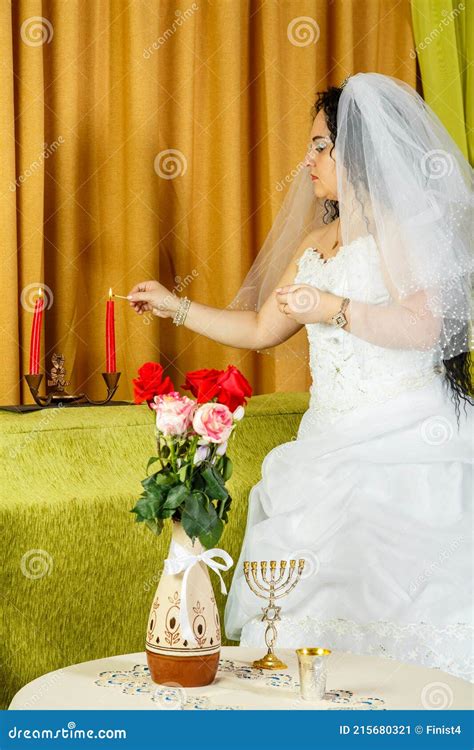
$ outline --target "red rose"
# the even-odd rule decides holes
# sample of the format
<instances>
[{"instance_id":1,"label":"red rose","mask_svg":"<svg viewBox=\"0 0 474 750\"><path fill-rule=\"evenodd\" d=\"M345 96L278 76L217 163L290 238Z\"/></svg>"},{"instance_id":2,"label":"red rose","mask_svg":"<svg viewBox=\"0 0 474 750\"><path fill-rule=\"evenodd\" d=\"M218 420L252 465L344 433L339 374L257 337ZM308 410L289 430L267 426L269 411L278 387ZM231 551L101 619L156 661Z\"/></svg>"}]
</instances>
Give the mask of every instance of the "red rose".
<instances>
[{"instance_id":1,"label":"red rose","mask_svg":"<svg viewBox=\"0 0 474 750\"><path fill-rule=\"evenodd\" d=\"M149 407L155 396L169 393L175 390L174 386L168 375L163 380L163 368L159 363L151 362L147 362L139 368L138 373L139 377L132 380L134 388L134 402L138 404L146 401Z\"/></svg>"},{"instance_id":2,"label":"red rose","mask_svg":"<svg viewBox=\"0 0 474 750\"><path fill-rule=\"evenodd\" d=\"M217 402L227 405L232 412L239 406L246 404L246 397L252 396L252 389L248 381L235 366L229 365L225 371L213 369L204 369L186 373L186 382L180 386L191 391L199 403L204 403L217 397Z\"/></svg>"},{"instance_id":3,"label":"red rose","mask_svg":"<svg viewBox=\"0 0 474 750\"><path fill-rule=\"evenodd\" d=\"M210 401L217 395L218 391L216 384L218 378L222 371L214 369L202 369L186 373L186 382L180 386L186 390L190 390L195 397L198 403L204 403Z\"/></svg>"},{"instance_id":4,"label":"red rose","mask_svg":"<svg viewBox=\"0 0 474 750\"><path fill-rule=\"evenodd\" d=\"M250 384L243 374L234 365L229 365L225 371L221 372L216 385L219 389L217 402L227 405L229 409L233 412L238 406L246 404L246 397L252 396L252 388Z\"/></svg>"}]
</instances>

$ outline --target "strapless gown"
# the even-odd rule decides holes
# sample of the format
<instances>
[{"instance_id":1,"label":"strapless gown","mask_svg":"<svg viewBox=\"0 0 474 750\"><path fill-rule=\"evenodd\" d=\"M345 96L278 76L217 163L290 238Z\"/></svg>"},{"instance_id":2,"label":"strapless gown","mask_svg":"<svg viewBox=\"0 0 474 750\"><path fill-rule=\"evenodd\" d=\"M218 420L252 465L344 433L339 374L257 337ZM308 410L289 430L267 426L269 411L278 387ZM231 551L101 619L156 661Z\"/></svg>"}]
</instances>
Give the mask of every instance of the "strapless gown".
<instances>
[{"instance_id":1,"label":"strapless gown","mask_svg":"<svg viewBox=\"0 0 474 750\"><path fill-rule=\"evenodd\" d=\"M265 647L262 608L266 603L250 591L243 574L243 560L305 559L305 569L295 589L277 602L281 607L277 647L324 646L333 650L383 656L439 669L473 682L473 573L472 569L473 407L461 401L459 428L442 361L431 352L383 348L369 343L341 329L321 323L307 325L312 381L308 411L304 412L296 438L269 451L262 464L262 479L251 488L244 540L227 599L224 622L226 636L244 645ZM337 255L325 262L314 248L308 248L300 258L295 281L373 304L386 304L391 297L383 281L375 239L368 234L339 249Z\"/></svg>"}]
</instances>

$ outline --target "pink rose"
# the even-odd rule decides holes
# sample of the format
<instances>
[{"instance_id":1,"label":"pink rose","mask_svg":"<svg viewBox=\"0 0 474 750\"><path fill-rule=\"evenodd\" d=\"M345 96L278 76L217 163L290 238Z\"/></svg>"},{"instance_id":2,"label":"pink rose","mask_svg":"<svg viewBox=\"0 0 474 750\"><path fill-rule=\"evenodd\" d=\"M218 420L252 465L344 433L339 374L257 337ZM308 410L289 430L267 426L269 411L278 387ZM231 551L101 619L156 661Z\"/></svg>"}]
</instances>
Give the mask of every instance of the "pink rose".
<instances>
[{"instance_id":1,"label":"pink rose","mask_svg":"<svg viewBox=\"0 0 474 750\"><path fill-rule=\"evenodd\" d=\"M226 405L218 403L210 402L199 407L194 414L193 419L193 427L196 432L210 442L215 443L223 443L228 439L233 427L233 418L232 413Z\"/></svg>"},{"instance_id":2,"label":"pink rose","mask_svg":"<svg viewBox=\"0 0 474 750\"><path fill-rule=\"evenodd\" d=\"M150 405L156 412L156 427L165 436L181 435L187 432L192 423L192 417L197 405L195 401L185 396L181 396L177 391L173 391L167 394L155 396Z\"/></svg>"}]
</instances>

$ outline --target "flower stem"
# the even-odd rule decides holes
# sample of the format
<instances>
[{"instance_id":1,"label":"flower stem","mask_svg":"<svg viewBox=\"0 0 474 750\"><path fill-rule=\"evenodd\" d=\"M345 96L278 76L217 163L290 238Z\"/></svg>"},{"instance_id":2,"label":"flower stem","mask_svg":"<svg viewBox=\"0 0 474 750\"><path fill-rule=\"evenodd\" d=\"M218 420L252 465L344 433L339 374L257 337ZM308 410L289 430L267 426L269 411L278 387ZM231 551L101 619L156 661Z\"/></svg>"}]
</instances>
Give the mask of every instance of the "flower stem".
<instances>
[{"instance_id":1,"label":"flower stem","mask_svg":"<svg viewBox=\"0 0 474 750\"><path fill-rule=\"evenodd\" d=\"M192 485L192 481L196 468L194 465L194 457L197 450L197 446L199 438L197 434L194 439L193 437L190 459L190 464L191 468L188 486L191 490Z\"/></svg>"},{"instance_id":2,"label":"flower stem","mask_svg":"<svg viewBox=\"0 0 474 750\"><path fill-rule=\"evenodd\" d=\"M161 466L161 468L164 472L165 467L163 463L163 460L161 452L161 446L160 433L157 433L157 449L159 462Z\"/></svg>"},{"instance_id":3,"label":"flower stem","mask_svg":"<svg viewBox=\"0 0 474 750\"><path fill-rule=\"evenodd\" d=\"M170 449L170 453L171 463L174 473L177 474L177 467L176 460L175 451L173 443L172 438L168 439L167 437L166 440L167 444Z\"/></svg>"}]
</instances>

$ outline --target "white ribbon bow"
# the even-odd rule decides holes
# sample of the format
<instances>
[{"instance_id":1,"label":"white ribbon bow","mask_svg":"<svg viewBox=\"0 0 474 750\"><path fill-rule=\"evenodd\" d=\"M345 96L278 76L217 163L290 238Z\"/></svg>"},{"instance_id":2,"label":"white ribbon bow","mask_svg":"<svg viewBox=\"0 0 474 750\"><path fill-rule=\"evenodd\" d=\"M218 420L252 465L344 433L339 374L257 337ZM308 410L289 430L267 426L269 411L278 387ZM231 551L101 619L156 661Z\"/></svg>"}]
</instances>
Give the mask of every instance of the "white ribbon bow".
<instances>
[{"instance_id":1,"label":"white ribbon bow","mask_svg":"<svg viewBox=\"0 0 474 750\"><path fill-rule=\"evenodd\" d=\"M164 560L164 573L168 575L177 574L184 571L182 584L180 614L182 636L186 639L197 642L189 620L187 605L187 583L189 574L192 567L198 562L203 562L219 576L220 582L221 593L227 594L227 590L223 579L220 570L227 570L233 565L233 560L225 550L217 548L213 548L206 550L200 554L196 555L189 554L188 550L172 539L170 547L170 557ZM213 559L215 557L221 557L225 563L220 563Z\"/></svg>"}]
</instances>

